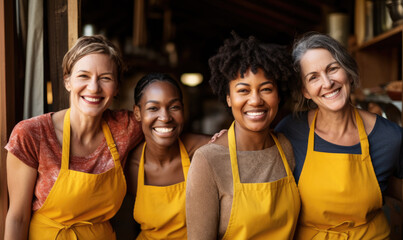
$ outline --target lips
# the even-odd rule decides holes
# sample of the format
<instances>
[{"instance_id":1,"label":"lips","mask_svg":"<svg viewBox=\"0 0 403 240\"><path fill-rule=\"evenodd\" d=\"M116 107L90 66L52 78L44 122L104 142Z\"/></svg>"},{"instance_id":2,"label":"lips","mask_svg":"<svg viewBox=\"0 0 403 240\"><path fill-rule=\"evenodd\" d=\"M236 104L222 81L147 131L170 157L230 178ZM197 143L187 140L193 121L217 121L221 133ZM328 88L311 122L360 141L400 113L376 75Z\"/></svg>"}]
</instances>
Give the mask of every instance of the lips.
<instances>
[{"instance_id":1,"label":"lips","mask_svg":"<svg viewBox=\"0 0 403 240\"><path fill-rule=\"evenodd\" d=\"M156 128L153 128L156 132L161 133L169 133L173 131L174 129L175 128L160 127L154 127Z\"/></svg>"},{"instance_id":2,"label":"lips","mask_svg":"<svg viewBox=\"0 0 403 240\"><path fill-rule=\"evenodd\" d=\"M337 95L340 91L340 89L336 89L335 91L328 93L324 94L323 97L329 99Z\"/></svg>"},{"instance_id":3,"label":"lips","mask_svg":"<svg viewBox=\"0 0 403 240\"><path fill-rule=\"evenodd\" d=\"M103 98L101 97L94 97L82 96L83 99L87 102L92 104L96 104L101 102Z\"/></svg>"}]
</instances>

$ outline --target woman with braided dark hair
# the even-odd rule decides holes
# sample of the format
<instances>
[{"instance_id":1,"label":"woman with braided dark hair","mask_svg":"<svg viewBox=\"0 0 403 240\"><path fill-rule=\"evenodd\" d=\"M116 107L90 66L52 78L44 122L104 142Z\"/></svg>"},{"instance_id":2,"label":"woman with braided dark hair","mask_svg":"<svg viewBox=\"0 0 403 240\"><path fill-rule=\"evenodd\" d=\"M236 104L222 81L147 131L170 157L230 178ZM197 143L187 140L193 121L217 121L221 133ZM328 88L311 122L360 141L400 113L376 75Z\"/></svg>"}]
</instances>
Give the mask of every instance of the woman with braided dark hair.
<instances>
[{"instance_id":1,"label":"woman with braided dark hair","mask_svg":"<svg viewBox=\"0 0 403 240\"><path fill-rule=\"evenodd\" d=\"M234 38L226 41L217 54L209 60L211 75L210 84L213 90L227 105L231 109L234 121L227 133L214 142L200 148L195 152L188 176L186 199L186 207L188 234L188 239L292 239L297 222L300 206L300 198L292 173L295 164L291 145L283 135L274 135L269 127L277 113L284 85L293 74L291 70L290 59L282 47L271 45L264 45L251 36L247 39L242 39L233 33Z\"/></svg>"}]
</instances>

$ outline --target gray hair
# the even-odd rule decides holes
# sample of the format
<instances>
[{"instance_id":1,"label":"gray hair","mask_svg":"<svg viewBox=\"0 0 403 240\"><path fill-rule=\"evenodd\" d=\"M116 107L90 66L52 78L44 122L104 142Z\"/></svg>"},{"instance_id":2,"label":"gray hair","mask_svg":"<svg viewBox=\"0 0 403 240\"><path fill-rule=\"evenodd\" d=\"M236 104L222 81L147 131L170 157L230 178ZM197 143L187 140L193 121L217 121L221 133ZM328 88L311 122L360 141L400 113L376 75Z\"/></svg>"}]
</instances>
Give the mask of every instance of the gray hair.
<instances>
[{"instance_id":1,"label":"gray hair","mask_svg":"<svg viewBox=\"0 0 403 240\"><path fill-rule=\"evenodd\" d=\"M294 69L299 76L297 79L296 84L294 84L293 95L297 103L294 108L294 111L301 111L307 109L307 101L302 93L303 83L301 76L301 67L300 62L305 53L309 50L314 49L323 49L328 50L336 61L340 64L342 68L346 71L347 75L351 82L351 93L359 86L359 79L358 66L355 60L348 52L338 41L327 35L319 33L314 32L310 32L302 36L299 40L294 43L292 54L293 60L293 65Z\"/></svg>"}]
</instances>

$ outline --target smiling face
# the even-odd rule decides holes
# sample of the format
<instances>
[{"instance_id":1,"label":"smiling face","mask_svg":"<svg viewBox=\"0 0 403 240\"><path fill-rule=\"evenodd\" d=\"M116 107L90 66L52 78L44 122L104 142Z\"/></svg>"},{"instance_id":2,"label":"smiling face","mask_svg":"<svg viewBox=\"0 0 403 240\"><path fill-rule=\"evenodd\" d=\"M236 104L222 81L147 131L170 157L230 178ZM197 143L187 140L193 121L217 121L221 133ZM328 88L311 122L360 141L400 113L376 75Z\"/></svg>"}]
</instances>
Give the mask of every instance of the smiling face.
<instances>
[{"instance_id":1,"label":"smiling face","mask_svg":"<svg viewBox=\"0 0 403 240\"><path fill-rule=\"evenodd\" d=\"M338 111L346 107L349 101L351 86L347 73L335 59L329 51L324 49L311 49L306 52L301 59L300 63L301 67L301 75L304 86L302 90L305 98L313 100L321 110Z\"/></svg>"},{"instance_id":2,"label":"smiling face","mask_svg":"<svg viewBox=\"0 0 403 240\"><path fill-rule=\"evenodd\" d=\"M175 143L179 137L183 129L184 123L183 105L180 98L179 90L171 83L164 81L157 81L148 85L143 91L142 97L134 109L136 119L141 122L144 135L147 143L154 142L159 145L168 147Z\"/></svg>"},{"instance_id":3,"label":"smiling face","mask_svg":"<svg viewBox=\"0 0 403 240\"><path fill-rule=\"evenodd\" d=\"M267 79L264 74L263 70L259 69L255 75L249 70L245 73L244 78L239 77L236 79L229 82L229 93L227 96L227 103L230 108L231 106L232 113L238 126L246 130L256 132L265 131L269 129L270 125L277 113L278 109L278 105L280 101L276 84L275 84L274 80Z\"/></svg>"},{"instance_id":4,"label":"smiling face","mask_svg":"<svg viewBox=\"0 0 403 240\"><path fill-rule=\"evenodd\" d=\"M102 114L110 105L114 97L118 92L118 85L116 69L114 62L105 54L90 54L83 57L74 64L70 76L65 78L65 87L70 93L71 108L87 116L93 117L102 116Z\"/></svg>"}]
</instances>

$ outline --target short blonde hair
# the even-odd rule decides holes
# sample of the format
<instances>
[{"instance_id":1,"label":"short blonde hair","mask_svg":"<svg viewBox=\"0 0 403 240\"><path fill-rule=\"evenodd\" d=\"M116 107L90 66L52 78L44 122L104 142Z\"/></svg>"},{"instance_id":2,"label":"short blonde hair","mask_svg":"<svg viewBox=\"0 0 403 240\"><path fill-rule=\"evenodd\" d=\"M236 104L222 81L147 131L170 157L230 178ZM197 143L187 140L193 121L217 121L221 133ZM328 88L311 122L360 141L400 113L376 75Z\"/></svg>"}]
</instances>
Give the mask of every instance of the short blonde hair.
<instances>
[{"instance_id":1,"label":"short blonde hair","mask_svg":"<svg viewBox=\"0 0 403 240\"><path fill-rule=\"evenodd\" d=\"M63 59L62 65L63 71L63 78L67 78L70 76L72 68L73 68L76 62L86 55L98 53L108 55L115 64L117 71L117 79L120 86L122 76L125 69L124 63L120 52L118 48L110 41L101 35L95 35L93 36L84 36L79 38L75 44L65 55Z\"/></svg>"}]
</instances>

